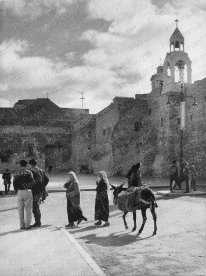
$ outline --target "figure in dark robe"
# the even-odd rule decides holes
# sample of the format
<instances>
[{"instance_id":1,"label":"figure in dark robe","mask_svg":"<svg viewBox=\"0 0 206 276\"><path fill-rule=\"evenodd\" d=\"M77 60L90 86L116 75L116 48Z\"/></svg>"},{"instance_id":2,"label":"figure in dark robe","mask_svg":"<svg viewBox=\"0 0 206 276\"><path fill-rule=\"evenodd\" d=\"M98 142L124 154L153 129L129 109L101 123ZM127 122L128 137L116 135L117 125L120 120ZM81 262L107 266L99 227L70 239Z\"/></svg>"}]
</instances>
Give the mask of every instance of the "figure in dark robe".
<instances>
[{"instance_id":1,"label":"figure in dark robe","mask_svg":"<svg viewBox=\"0 0 206 276\"><path fill-rule=\"evenodd\" d=\"M11 173L9 172L9 168L8 170L7 168L5 173L3 173L2 178L4 181L5 190L5 194L9 194L7 193L10 192L11 178Z\"/></svg>"},{"instance_id":2,"label":"figure in dark robe","mask_svg":"<svg viewBox=\"0 0 206 276\"><path fill-rule=\"evenodd\" d=\"M67 200L67 211L69 224L65 226L71 228L72 228L76 225L73 223L77 221L77 224L80 224L82 220L88 221L87 220L87 218L83 216L82 210L80 206L80 192L78 182L78 180L74 172L70 172L69 175L69 180L64 184L64 188L68 189L67 190L66 192Z\"/></svg>"},{"instance_id":3,"label":"figure in dark robe","mask_svg":"<svg viewBox=\"0 0 206 276\"><path fill-rule=\"evenodd\" d=\"M132 167L126 176L126 177L128 180L128 187L138 187L142 186L141 175L141 171L140 169L141 165L142 164L138 163L137 164L132 166Z\"/></svg>"},{"instance_id":4,"label":"figure in dark robe","mask_svg":"<svg viewBox=\"0 0 206 276\"><path fill-rule=\"evenodd\" d=\"M107 178L106 172L102 171L98 173L98 179L96 183L97 184L96 191L95 210L95 220L97 220L98 221L94 224L97 225L101 225L102 223L103 220L106 223L102 226L106 227L110 225L109 220L108 222L109 216L109 203L108 192L110 188L109 187L109 182Z\"/></svg>"}]
</instances>

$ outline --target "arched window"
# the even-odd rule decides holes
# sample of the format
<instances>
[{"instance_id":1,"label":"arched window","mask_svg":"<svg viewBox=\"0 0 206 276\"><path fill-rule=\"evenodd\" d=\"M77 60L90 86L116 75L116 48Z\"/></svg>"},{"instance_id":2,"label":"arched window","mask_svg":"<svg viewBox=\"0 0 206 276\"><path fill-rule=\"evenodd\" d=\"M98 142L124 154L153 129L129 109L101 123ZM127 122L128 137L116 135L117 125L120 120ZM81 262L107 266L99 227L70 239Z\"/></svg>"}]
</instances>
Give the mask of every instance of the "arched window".
<instances>
[{"instance_id":1,"label":"arched window","mask_svg":"<svg viewBox=\"0 0 206 276\"><path fill-rule=\"evenodd\" d=\"M161 127L163 127L163 118L161 116Z\"/></svg>"},{"instance_id":2,"label":"arched window","mask_svg":"<svg viewBox=\"0 0 206 276\"><path fill-rule=\"evenodd\" d=\"M167 65L167 76L171 76L170 64L168 62Z\"/></svg>"},{"instance_id":3,"label":"arched window","mask_svg":"<svg viewBox=\"0 0 206 276\"><path fill-rule=\"evenodd\" d=\"M179 41L175 41L175 48L180 48Z\"/></svg>"},{"instance_id":4,"label":"arched window","mask_svg":"<svg viewBox=\"0 0 206 276\"><path fill-rule=\"evenodd\" d=\"M134 129L135 131L139 131L142 126L142 123L140 122L135 122L134 125Z\"/></svg>"}]
</instances>

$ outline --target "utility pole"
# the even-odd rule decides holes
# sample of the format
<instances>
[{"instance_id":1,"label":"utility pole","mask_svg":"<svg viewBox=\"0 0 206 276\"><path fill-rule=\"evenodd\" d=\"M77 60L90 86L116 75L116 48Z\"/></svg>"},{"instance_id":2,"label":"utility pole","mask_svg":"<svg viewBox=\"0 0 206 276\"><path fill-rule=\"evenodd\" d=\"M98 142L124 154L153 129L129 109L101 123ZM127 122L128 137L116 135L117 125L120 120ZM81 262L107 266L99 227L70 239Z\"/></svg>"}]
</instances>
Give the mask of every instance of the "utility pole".
<instances>
[{"instance_id":1,"label":"utility pole","mask_svg":"<svg viewBox=\"0 0 206 276\"><path fill-rule=\"evenodd\" d=\"M185 126L185 102L183 89L184 85L185 84L181 83L180 101L180 180L182 183L183 177L183 145L184 132Z\"/></svg>"}]
</instances>

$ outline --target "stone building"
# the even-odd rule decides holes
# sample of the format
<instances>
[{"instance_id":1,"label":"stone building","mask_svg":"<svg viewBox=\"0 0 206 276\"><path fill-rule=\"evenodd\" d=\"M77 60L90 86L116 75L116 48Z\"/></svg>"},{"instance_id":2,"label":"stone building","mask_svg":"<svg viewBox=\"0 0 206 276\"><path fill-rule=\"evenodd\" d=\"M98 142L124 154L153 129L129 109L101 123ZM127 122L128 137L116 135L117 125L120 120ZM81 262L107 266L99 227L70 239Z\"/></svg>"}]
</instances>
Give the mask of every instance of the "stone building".
<instances>
[{"instance_id":1,"label":"stone building","mask_svg":"<svg viewBox=\"0 0 206 276\"><path fill-rule=\"evenodd\" d=\"M84 144L85 150L81 147L76 146L75 151L72 152L72 160L78 163L77 156L79 160L85 155L85 151L90 144L90 150L87 156L84 160L85 164L95 173L101 170L105 170L110 175L125 175L131 165L139 161L143 164L143 172L148 175L163 176L167 176L170 164L174 159L179 160L180 152L180 99L181 83L184 83L183 89L186 101L185 111L186 115L185 117L186 125L183 137L183 147L184 159L196 166L199 176L206 177L206 168L205 170L206 159L206 79L200 80L192 83L192 64L188 54L185 51L185 43L184 38L177 26L170 39L169 44L170 52L167 52L163 65L157 67L157 71L151 78L151 92L147 94L137 94L134 98L122 97L116 97L109 106L92 117L92 124L86 120L83 129L89 128L92 133L91 139L81 134L83 131L80 121L75 126L75 130L76 136L73 136L73 143L78 145L77 135L81 145ZM194 96L197 103L197 105L194 104Z\"/></svg>"},{"instance_id":2,"label":"stone building","mask_svg":"<svg viewBox=\"0 0 206 276\"><path fill-rule=\"evenodd\" d=\"M83 109L61 108L54 103L50 99L44 98L37 98L39 99L24 100L20 100L11 108L0 108L0 169L1 173L6 167L13 171L19 167L19 160L23 158L29 159L32 158L36 158L40 166L50 171L62 171L72 167L71 158L71 153L72 131L74 122L82 116L89 114L89 110Z\"/></svg>"}]
</instances>

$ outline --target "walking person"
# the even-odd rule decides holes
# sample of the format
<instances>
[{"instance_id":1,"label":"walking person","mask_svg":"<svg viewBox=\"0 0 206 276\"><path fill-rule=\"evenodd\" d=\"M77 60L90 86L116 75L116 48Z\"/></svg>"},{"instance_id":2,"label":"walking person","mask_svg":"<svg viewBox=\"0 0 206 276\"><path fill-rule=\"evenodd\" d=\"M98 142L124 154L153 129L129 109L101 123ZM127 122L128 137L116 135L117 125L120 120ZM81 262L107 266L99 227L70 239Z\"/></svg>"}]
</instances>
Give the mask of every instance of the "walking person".
<instances>
[{"instance_id":1,"label":"walking person","mask_svg":"<svg viewBox=\"0 0 206 276\"><path fill-rule=\"evenodd\" d=\"M9 172L9 168L8 170L7 168L5 173L3 173L2 178L4 180L5 192L6 196L8 193L9 191L10 193L11 178L11 173Z\"/></svg>"},{"instance_id":2,"label":"walking person","mask_svg":"<svg viewBox=\"0 0 206 276\"><path fill-rule=\"evenodd\" d=\"M31 189L34 183L33 175L31 171L27 169L28 162L25 160L21 160L20 163L20 167L21 167L14 175L13 182L14 190L18 193L17 196L17 204L19 215L20 225L20 229L30 229L30 225L32 217L32 208L33 200L32 193Z\"/></svg>"},{"instance_id":3,"label":"walking person","mask_svg":"<svg viewBox=\"0 0 206 276\"><path fill-rule=\"evenodd\" d=\"M132 167L126 176L126 177L128 180L128 187L141 187L142 185L142 179L141 168L141 164L138 162L137 164L132 166Z\"/></svg>"},{"instance_id":4,"label":"walking person","mask_svg":"<svg viewBox=\"0 0 206 276\"><path fill-rule=\"evenodd\" d=\"M191 165L190 169L191 177L191 189L193 189L193 191L196 191L196 181L197 173L196 169L194 165Z\"/></svg>"},{"instance_id":5,"label":"walking person","mask_svg":"<svg viewBox=\"0 0 206 276\"><path fill-rule=\"evenodd\" d=\"M176 160L175 159L172 163L172 165L170 165L170 190L171 194L172 192L173 187L175 189L177 185L179 188L178 172L178 168ZM175 182L174 186L172 186L173 184L173 182Z\"/></svg>"},{"instance_id":6,"label":"walking person","mask_svg":"<svg viewBox=\"0 0 206 276\"><path fill-rule=\"evenodd\" d=\"M190 171L189 166L187 162L184 162L183 165L183 179L182 181L186 183L186 193L189 193L190 187L189 188L190 180Z\"/></svg>"},{"instance_id":7,"label":"walking person","mask_svg":"<svg viewBox=\"0 0 206 276\"><path fill-rule=\"evenodd\" d=\"M68 220L69 224L65 227L72 228L76 225L73 223L77 221L77 225L81 223L82 219L83 220L87 221L87 218L83 216L83 214L80 205L80 192L79 187L78 180L75 173L71 171L70 173L69 171L69 177L68 181L64 184L64 188L68 189L67 190L66 192L67 200L67 208Z\"/></svg>"},{"instance_id":8,"label":"walking person","mask_svg":"<svg viewBox=\"0 0 206 276\"><path fill-rule=\"evenodd\" d=\"M41 227L41 217L40 204L41 198L45 196L45 188L47 185L49 181L49 179L44 170L39 168L38 169L37 162L35 159L31 159L29 162L30 165L30 169L33 175L34 181L34 185L32 186L33 204L33 213L35 221L35 223L31 226L34 227Z\"/></svg>"},{"instance_id":9,"label":"walking person","mask_svg":"<svg viewBox=\"0 0 206 276\"><path fill-rule=\"evenodd\" d=\"M106 227L110 225L109 220L108 222L109 216L109 203L108 192L110 189L109 183L106 172L102 171L101 170L98 174L98 178L96 184L97 184L96 191L95 210L95 220L97 220L98 221L94 224L97 225L101 225L102 223L103 220L106 223L102 226Z\"/></svg>"}]
</instances>

